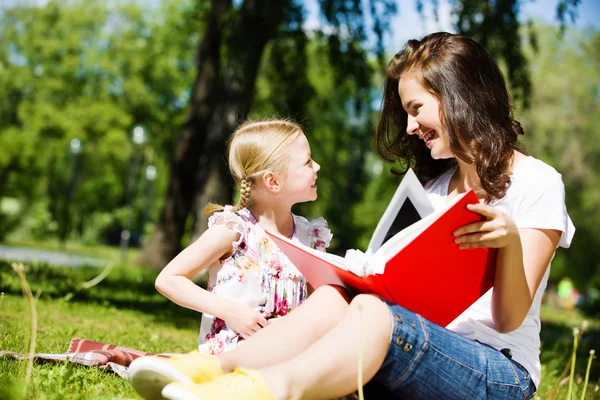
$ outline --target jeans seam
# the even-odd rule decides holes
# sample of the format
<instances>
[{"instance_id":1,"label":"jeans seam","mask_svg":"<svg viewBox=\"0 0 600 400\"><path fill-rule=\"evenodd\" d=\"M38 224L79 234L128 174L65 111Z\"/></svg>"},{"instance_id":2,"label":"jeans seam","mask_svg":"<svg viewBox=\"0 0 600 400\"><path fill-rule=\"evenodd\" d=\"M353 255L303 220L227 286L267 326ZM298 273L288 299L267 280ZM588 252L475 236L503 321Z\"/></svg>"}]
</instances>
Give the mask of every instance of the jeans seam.
<instances>
[{"instance_id":1,"label":"jeans seam","mask_svg":"<svg viewBox=\"0 0 600 400\"><path fill-rule=\"evenodd\" d=\"M523 395L527 397L529 390L529 380L525 380L525 379L521 380L518 375L517 369L521 370L511 361L513 360L508 360L513 370L516 377L517 382L517 386L521 389ZM524 387L520 383L524 381L528 384Z\"/></svg>"},{"instance_id":2,"label":"jeans seam","mask_svg":"<svg viewBox=\"0 0 600 400\"><path fill-rule=\"evenodd\" d=\"M432 350L450 360L456 364L461 366L471 371L487 377L487 376L484 372L480 371L462 363L450 356L439 350L433 346L430 346Z\"/></svg>"},{"instance_id":3,"label":"jeans seam","mask_svg":"<svg viewBox=\"0 0 600 400\"><path fill-rule=\"evenodd\" d=\"M486 379L487 383L489 384L501 386L514 387L520 389L521 392L523 396L526 396L528 391L528 385L527 388L523 388L520 384L521 380L519 379L518 374L516 370L514 365L511 360L507 359L516 378L516 384L511 383L499 382Z\"/></svg>"},{"instance_id":4,"label":"jeans seam","mask_svg":"<svg viewBox=\"0 0 600 400\"><path fill-rule=\"evenodd\" d=\"M401 375L398 379L391 384L392 388L400 384L410 376L420 360L421 360L425 352L430 347L429 338L428 332L426 328L423 320L420 315L416 314L418 318L422 328L425 339L423 345L419 350L419 352L416 356L412 363L410 364L405 373ZM394 357L398 358L394 353Z\"/></svg>"},{"instance_id":5,"label":"jeans seam","mask_svg":"<svg viewBox=\"0 0 600 400\"><path fill-rule=\"evenodd\" d=\"M509 364L514 375L516 382L516 386L519 386L520 388L520 380L517 372L512 362L507 358L507 360L506 360ZM498 383L500 382L489 381L487 382L494 383Z\"/></svg>"}]
</instances>

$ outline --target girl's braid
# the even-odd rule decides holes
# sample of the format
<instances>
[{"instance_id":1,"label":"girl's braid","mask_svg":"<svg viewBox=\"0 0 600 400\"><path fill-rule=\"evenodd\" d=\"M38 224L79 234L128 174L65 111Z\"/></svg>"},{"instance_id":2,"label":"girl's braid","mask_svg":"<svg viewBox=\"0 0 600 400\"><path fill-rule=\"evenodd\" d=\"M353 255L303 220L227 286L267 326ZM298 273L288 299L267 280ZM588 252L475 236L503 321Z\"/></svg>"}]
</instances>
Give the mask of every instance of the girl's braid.
<instances>
[{"instance_id":1,"label":"girl's braid","mask_svg":"<svg viewBox=\"0 0 600 400\"><path fill-rule=\"evenodd\" d=\"M245 208L250 198L251 189L252 185L252 180L247 178L243 178L240 183L240 198L237 205L233 209L234 212L238 211Z\"/></svg>"}]
</instances>

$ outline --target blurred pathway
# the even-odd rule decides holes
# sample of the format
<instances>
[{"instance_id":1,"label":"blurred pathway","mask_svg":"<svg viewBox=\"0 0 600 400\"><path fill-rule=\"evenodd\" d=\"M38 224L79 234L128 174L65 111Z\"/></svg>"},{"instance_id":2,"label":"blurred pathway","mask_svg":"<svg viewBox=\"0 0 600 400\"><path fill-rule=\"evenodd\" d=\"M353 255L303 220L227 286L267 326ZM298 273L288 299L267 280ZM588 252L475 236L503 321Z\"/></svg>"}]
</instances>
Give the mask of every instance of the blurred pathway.
<instances>
[{"instance_id":1,"label":"blurred pathway","mask_svg":"<svg viewBox=\"0 0 600 400\"><path fill-rule=\"evenodd\" d=\"M107 265L108 261L100 259L77 255L72 254L65 252L45 250L23 247L17 247L0 245L0 259L10 261L37 262L46 263L52 265L72 267L73 268L87 266L103 267Z\"/></svg>"}]
</instances>

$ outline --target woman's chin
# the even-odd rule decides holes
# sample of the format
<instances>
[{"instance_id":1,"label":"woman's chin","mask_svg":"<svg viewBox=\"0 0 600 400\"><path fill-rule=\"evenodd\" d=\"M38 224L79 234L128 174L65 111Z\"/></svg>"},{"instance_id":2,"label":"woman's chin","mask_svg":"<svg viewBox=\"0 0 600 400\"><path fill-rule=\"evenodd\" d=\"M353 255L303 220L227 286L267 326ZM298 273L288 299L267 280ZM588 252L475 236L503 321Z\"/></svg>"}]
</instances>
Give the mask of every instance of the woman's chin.
<instances>
[{"instance_id":1,"label":"woman's chin","mask_svg":"<svg viewBox=\"0 0 600 400\"><path fill-rule=\"evenodd\" d=\"M454 158L454 155L448 150L444 150L440 151L434 148L432 149L431 150L431 157L436 160Z\"/></svg>"}]
</instances>

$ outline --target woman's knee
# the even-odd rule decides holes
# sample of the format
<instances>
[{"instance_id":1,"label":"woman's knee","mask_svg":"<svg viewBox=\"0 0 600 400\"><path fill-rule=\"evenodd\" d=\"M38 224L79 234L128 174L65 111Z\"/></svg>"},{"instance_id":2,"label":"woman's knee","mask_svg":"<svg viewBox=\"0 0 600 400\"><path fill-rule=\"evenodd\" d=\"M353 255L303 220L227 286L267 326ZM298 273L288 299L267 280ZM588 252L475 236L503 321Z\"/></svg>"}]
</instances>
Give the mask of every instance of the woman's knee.
<instances>
[{"instance_id":1,"label":"woman's knee","mask_svg":"<svg viewBox=\"0 0 600 400\"><path fill-rule=\"evenodd\" d=\"M391 329L391 322L392 320L390 311L386 303L377 296L368 294L362 294L354 297L350 305L350 309L359 312L361 316L371 324L375 330L383 332L382 334L388 335Z\"/></svg>"},{"instance_id":2,"label":"woman's knee","mask_svg":"<svg viewBox=\"0 0 600 400\"><path fill-rule=\"evenodd\" d=\"M389 315L389 311L386 303L381 300L377 295L367 294L361 294L354 297L349 305L353 309L360 309L377 312L384 312Z\"/></svg>"}]
</instances>

